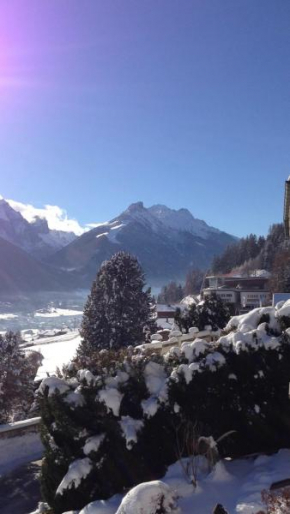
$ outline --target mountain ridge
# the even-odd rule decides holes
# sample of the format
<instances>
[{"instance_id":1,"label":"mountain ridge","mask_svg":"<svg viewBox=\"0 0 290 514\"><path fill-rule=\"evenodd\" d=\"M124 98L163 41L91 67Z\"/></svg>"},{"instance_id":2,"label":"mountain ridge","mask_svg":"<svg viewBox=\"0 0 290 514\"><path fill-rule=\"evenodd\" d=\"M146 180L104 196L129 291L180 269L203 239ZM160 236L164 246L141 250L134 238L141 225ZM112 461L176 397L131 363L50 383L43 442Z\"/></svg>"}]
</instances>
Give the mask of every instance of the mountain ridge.
<instances>
[{"instance_id":1,"label":"mountain ridge","mask_svg":"<svg viewBox=\"0 0 290 514\"><path fill-rule=\"evenodd\" d=\"M121 250L134 254L139 260L150 283L161 284L174 279L182 280L190 267L200 267L205 269L211 262L214 255L221 253L227 245L237 240L237 238L208 225L201 220L196 220L188 210L184 209L176 211L160 204L148 208L144 207L143 202L137 202L132 204L115 218L87 232L52 256L50 263L63 269L74 269L81 273L85 282L90 283L102 262ZM181 221L186 217L186 223Z\"/></svg>"},{"instance_id":2,"label":"mountain ridge","mask_svg":"<svg viewBox=\"0 0 290 514\"><path fill-rule=\"evenodd\" d=\"M118 251L125 251L136 256L144 270L148 283L153 286L160 286L172 280L183 281L188 270L193 267L204 269L209 267L214 256L220 254L228 244L235 242L237 238L208 225L203 220L195 219L188 209L175 210L161 204L156 204L147 209L141 201L132 204L117 216L107 222L100 224L79 236L69 232L49 229L47 219L35 215L28 221L4 199L0 199L0 251L3 246L8 261L15 262L15 271L2 260L2 276L0 273L0 286L9 290L41 290L41 286L47 291L57 290L88 289L103 261L108 259ZM13 258L9 259L9 250ZM22 271L26 280L21 276ZM5 245L3 240L10 244Z\"/></svg>"}]
</instances>

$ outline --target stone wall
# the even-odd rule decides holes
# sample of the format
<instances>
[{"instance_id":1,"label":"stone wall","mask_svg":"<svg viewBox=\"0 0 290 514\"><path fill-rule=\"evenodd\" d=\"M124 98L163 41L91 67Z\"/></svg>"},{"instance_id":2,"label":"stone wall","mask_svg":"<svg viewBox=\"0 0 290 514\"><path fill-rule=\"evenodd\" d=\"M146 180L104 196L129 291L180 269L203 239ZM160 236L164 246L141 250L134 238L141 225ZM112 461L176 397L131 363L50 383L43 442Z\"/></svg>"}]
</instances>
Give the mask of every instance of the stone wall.
<instances>
[{"instance_id":1,"label":"stone wall","mask_svg":"<svg viewBox=\"0 0 290 514\"><path fill-rule=\"evenodd\" d=\"M42 458L43 448L40 438L39 430L40 420L39 417L4 425L0 425L0 475L2 475L21 465Z\"/></svg>"}]
</instances>

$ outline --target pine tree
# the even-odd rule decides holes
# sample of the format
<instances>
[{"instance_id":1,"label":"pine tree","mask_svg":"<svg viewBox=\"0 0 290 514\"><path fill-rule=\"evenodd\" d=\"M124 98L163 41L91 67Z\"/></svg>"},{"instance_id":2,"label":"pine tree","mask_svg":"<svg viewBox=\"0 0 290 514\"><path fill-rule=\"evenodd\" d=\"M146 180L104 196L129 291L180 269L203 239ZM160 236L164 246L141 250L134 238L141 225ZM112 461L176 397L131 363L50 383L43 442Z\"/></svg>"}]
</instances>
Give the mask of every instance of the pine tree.
<instances>
[{"instance_id":1,"label":"pine tree","mask_svg":"<svg viewBox=\"0 0 290 514\"><path fill-rule=\"evenodd\" d=\"M12 420L26 418L34 398L33 383L34 379L39 363L35 361L33 354L27 356L20 347L21 337L19 333L14 333L10 331L4 335L0 335L0 423L4 423Z\"/></svg>"},{"instance_id":2,"label":"pine tree","mask_svg":"<svg viewBox=\"0 0 290 514\"><path fill-rule=\"evenodd\" d=\"M155 328L152 312L152 301L150 289L144 290L145 283L143 271L137 259L129 254L120 251L109 260L103 263L92 285L91 292L85 306L81 332L83 340L79 350L79 356L85 356L95 350L108 349L116 350L131 345L135 346L143 342L146 330Z\"/></svg>"}]
</instances>

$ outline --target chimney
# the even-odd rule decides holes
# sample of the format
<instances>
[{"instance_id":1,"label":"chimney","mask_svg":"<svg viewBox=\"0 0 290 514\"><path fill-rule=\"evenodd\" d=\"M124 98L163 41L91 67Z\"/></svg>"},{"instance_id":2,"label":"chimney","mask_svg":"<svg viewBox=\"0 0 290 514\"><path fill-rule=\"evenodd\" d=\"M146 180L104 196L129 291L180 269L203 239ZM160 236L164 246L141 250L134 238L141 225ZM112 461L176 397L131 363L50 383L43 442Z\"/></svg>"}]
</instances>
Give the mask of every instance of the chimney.
<instances>
[{"instance_id":1,"label":"chimney","mask_svg":"<svg viewBox=\"0 0 290 514\"><path fill-rule=\"evenodd\" d=\"M290 235L290 175L287 180L285 181L285 185L284 206L284 223L285 235L286 239L289 239Z\"/></svg>"}]
</instances>

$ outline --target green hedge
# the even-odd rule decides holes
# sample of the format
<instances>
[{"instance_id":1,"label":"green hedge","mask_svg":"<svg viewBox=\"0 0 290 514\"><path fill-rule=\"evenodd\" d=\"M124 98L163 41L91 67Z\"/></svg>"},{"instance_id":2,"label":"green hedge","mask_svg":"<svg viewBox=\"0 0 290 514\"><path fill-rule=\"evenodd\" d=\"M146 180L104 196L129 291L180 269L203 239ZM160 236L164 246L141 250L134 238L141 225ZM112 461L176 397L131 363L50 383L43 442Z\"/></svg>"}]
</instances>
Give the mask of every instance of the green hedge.
<instances>
[{"instance_id":1,"label":"green hedge","mask_svg":"<svg viewBox=\"0 0 290 514\"><path fill-rule=\"evenodd\" d=\"M79 509L93 500L104 499L142 482L162 477L167 467L178 458L177 446L182 447L188 422L192 422L200 436L212 436L216 439L228 431L236 431L232 436L224 440L220 449L220 453L233 456L260 451L271 452L280 447L290 446L290 402L288 396L288 389L290 378L290 341L286 332L275 338L266 326L263 337L260 332L250 332L241 344L231 343L231 334L223 338L217 344L209 344L199 340L184 346L183 350L175 349L164 357L151 353L136 353L131 349L117 353L101 352L95 355L90 364L90 373L81 369L83 363L77 361L67 370L62 381L50 378L44 380L38 394L43 419L42 436L45 448L45 456L42 471L42 489L44 498L57 514L70 510ZM90 471L76 487L72 484L60 494L56 492L71 463L85 458L89 459ZM121 423L142 422L142 426L136 434L136 442L125 439ZM87 439L104 433L104 438L98 449L86 455L83 449Z\"/></svg>"}]
</instances>

